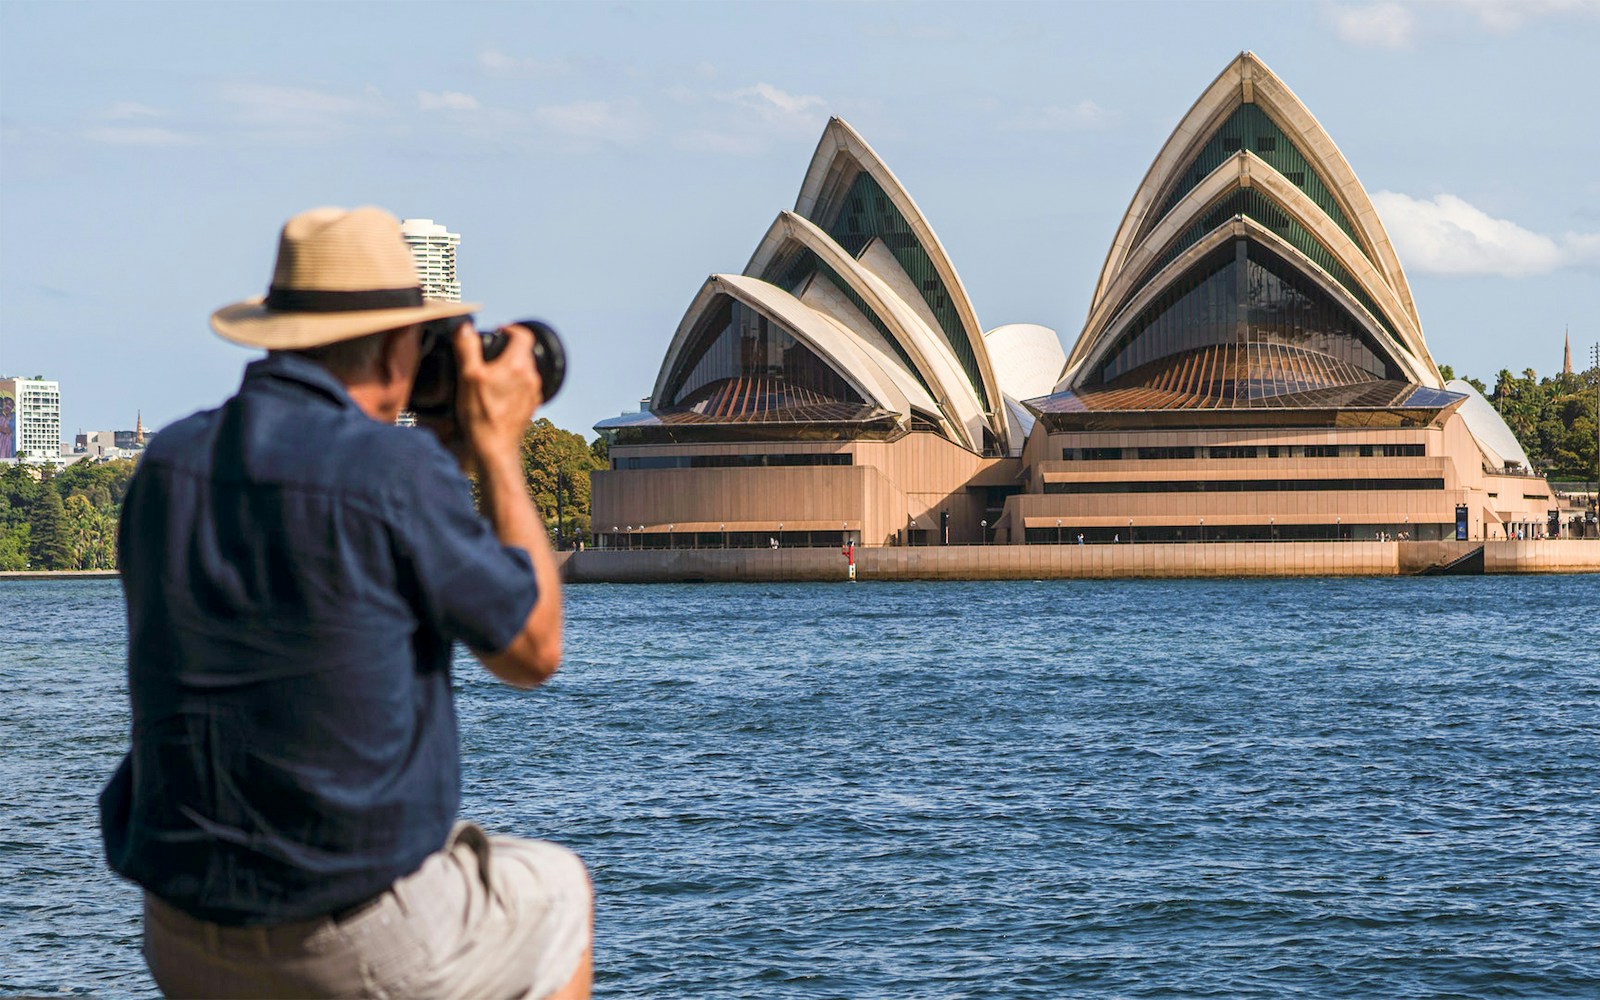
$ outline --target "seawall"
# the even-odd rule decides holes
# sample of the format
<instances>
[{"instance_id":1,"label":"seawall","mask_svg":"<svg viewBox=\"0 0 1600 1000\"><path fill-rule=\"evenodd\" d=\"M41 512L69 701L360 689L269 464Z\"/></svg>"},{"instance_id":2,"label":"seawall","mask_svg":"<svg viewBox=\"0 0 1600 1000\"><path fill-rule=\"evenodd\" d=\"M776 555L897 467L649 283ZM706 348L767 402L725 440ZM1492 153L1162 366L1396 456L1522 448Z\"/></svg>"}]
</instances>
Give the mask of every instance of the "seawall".
<instances>
[{"instance_id":1,"label":"seawall","mask_svg":"<svg viewBox=\"0 0 1600 1000\"><path fill-rule=\"evenodd\" d=\"M1142 543L1134 545L1021 545L863 548L856 551L858 580L939 580L1210 577L1365 576L1413 575L1434 571L1483 549L1483 574L1600 573L1600 539L1466 542L1294 542ZM591 550L555 554L565 582L819 582L847 580L847 564L836 549L765 549ZM2 571L0 580L92 580L118 577L115 570L87 571Z\"/></svg>"},{"instance_id":2,"label":"seawall","mask_svg":"<svg viewBox=\"0 0 1600 1000\"><path fill-rule=\"evenodd\" d=\"M1600 573L1600 540L1455 542L1292 542L1144 543L1129 545L1022 545L864 548L856 550L857 580L924 580L1328 576L1385 576L1417 574L1454 563L1482 547L1484 573ZM707 582L844 581L847 577L847 562L836 549L764 549L592 550L561 553L563 578L569 582Z\"/></svg>"},{"instance_id":3,"label":"seawall","mask_svg":"<svg viewBox=\"0 0 1600 1000\"><path fill-rule=\"evenodd\" d=\"M120 576L118 570L61 570L57 571L35 570L25 570L23 571L0 571L0 581L9 580L85 580L114 579Z\"/></svg>"}]
</instances>

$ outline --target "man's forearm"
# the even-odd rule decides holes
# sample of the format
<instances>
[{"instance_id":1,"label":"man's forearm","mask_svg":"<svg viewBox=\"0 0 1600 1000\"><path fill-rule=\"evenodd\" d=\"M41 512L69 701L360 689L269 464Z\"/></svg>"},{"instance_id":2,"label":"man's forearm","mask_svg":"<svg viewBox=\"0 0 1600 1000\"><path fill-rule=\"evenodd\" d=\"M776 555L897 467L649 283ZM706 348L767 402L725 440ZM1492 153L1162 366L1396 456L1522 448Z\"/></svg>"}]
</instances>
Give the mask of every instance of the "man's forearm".
<instances>
[{"instance_id":1,"label":"man's forearm","mask_svg":"<svg viewBox=\"0 0 1600 1000\"><path fill-rule=\"evenodd\" d=\"M528 492L519 454L512 454L480 462L480 492L488 519L502 544L521 548L529 554L538 589L538 598L521 634L503 654L483 659L486 665L501 678L519 686L532 686L549 677L559 663L562 639L562 611L559 573L548 539Z\"/></svg>"}]
</instances>

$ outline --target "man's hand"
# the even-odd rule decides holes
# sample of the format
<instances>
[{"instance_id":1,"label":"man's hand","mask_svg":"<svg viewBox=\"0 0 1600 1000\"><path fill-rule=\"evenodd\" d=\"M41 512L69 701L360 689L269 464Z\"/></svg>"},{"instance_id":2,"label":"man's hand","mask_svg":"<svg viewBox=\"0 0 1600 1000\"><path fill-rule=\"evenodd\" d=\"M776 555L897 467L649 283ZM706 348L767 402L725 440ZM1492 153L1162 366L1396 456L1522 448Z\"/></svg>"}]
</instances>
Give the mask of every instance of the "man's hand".
<instances>
[{"instance_id":1,"label":"man's hand","mask_svg":"<svg viewBox=\"0 0 1600 1000\"><path fill-rule=\"evenodd\" d=\"M469 323L463 323L456 333L454 346L458 365L457 424L469 450L482 467L491 456L518 452L529 422L543 399L539 375L533 360L533 335L525 326L513 325L503 328L510 341L494 361L485 361L482 352L482 339Z\"/></svg>"},{"instance_id":2,"label":"man's hand","mask_svg":"<svg viewBox=\"0 0 1600 1000\"><path fill-rule=\"evenodd\" d=\"M480 492L485 513L502 544L523 549L529 555L540 593L518 636L507 649L495 654L480 654L480 659L494 675L517 687L533 687L543 682L558 668L562 647L561 597L559 576L546 534L528 492L521 456L521 444L533 414L542 400L540 378L533 360L533 335L526 327L515 325L504 328L510 339L503 352L490 363L483 359L481 337L466 323L456 334L455 348L459 371L457 391L457 424L478 469Z\"/></svg>"}]
</instances>

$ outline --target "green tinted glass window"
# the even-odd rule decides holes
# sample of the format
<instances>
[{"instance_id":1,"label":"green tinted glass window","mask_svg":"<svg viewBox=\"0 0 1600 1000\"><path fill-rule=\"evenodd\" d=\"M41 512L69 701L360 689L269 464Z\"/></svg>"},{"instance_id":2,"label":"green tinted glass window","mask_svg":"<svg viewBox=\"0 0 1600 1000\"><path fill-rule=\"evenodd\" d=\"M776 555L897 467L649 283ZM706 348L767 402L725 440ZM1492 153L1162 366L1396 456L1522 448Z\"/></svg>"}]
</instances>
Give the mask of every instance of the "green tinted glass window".
<instances>
[{"instance_id":1,"label":"green tinted glass window","mask_svg":"<svg viewBox=\"0 0 1600 1000\"><path fill-rule=\"evenodd\" d=\"M1249 149L1299 188L1349 235L1366 256L1371 257L1370 249L1364 244L1327 185L1300 150L1264 110L1254 104L1242 104L1217 130L1185 169L1157 212L1146 222L1146 232L1171 210L1182 198L1228 158L1242 149Z\"/></svg>"},{"instance_id":2,"label":"green tinted glass window","mask_svg":"<svg viewBox=\"0 0 1600 1000\"><path fill-rule=\"evenodd\" d=\"M803 247L792 247L788 253L775 257L760 278L795 295L814 274L828 281L869 320L903 362L906 368L932 397L937 398L901 343L889 330L883 321L853 289L850 284L812 251Z\"/></svg>"},{"instance_id":3,"label":"green tinted glass window","mask_svg":"<svg viewBox=\"0 0 1600 1000\"><path fill-rule=\"evenodd\" d=\"M742 380L768 388L791 386L830 400L862 404L861 395L823 359L782 325L739 301L724 296L698 326L689 347L682 356L665 395L669 405L681 405L720 383Z\"/></svg>"},{"instance_id":4,"label":"green tinted glass window","mask_svg":"<svg viewBox=\"0 0 1600 1000\"><path fill-rule=\"evenodd\" d=\"M837 202L832 218L814 220L851 255L859 257L873 238L881 239L920 292L973 387L986 413L991 410L973 346L969 343L953 301L924 247L919 243L906 220L868 172L859 171L845 197Z\"/></svg>"},{"instance_id":5,"label":"green tinted glass window","mask_svg":"<svg viewBox=\"0 0 1600 1000\"><path fill-rule=\"evenodd\" d=\"M1179 353L1220 344L1275 344L1311 351L1370 373L1373 378L1397 378L1400 374L1355 316L1315 285L1295 265L1255 241L1242 239L1231 241L1206 255L1137 315L1096 364L1096 381L1104 383L1142 366Z\"/></svg>"},{"instance_id":6,"label":"green tinted glass window","mask_svg":"<svg viewBox=\"0 0 1600 1000\"><path fill-rule=\"evenodd\" d=\"M1165 247L1133 286L1133 295L1158 272L1207 235L1236 217L1249 217L1283 238L1312 261L1360 302L1384 331L1392 343L1404 349L1403 342L1382 310L1329 248L1298 222L1277 201L1256 188L1235 188L1216 203Z\"/></svg>"}]
</instances>

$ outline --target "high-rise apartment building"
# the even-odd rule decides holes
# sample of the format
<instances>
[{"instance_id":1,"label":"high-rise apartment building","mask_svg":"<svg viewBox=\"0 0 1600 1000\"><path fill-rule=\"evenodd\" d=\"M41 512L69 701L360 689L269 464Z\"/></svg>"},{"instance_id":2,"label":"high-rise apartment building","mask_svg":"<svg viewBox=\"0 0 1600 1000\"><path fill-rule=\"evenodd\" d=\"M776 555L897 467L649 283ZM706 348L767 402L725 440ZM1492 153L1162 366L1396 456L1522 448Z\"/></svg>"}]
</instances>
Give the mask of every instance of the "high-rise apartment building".
<instances>
[{"instance_id":1,"label":"high-rise apartment building","mask_svg":"<svg viewBox=\"0 0 1600 1000\"><path fill-rule=\"evenodd\" d=\"M401 222L402 235L410 247L425 296L452 301L461 301L461 289L456 270L456 248L461 240L459 234L449 232L431 219L406 219Z\"/></svg>"},{"instance_id":2,"label":"high-rise apartment building","mask_svg":"<svg viewBox=\"0 0 1600 1000\"><path fill-rule=\"evenodd\" d=\"M401 232L411 251L424 295L429 298L461 302L461 288L456 269L456 248L461 240L459 234L449 232L431 219L402 219ZM402 426L415 426L415 416L409 411L403 411L396 422Z\"/></svg>"},{"instance_id":3,"label":"high-rise apartment building","mask_svg":"<svg viewBox=\"0 0 1600 1000\"><path fill-rule=\"evenodd\" d=\"M61 438L59 381L21 378L0 379L0 458L46 459L59 456Z\"/></svg>"}]
</instances>

